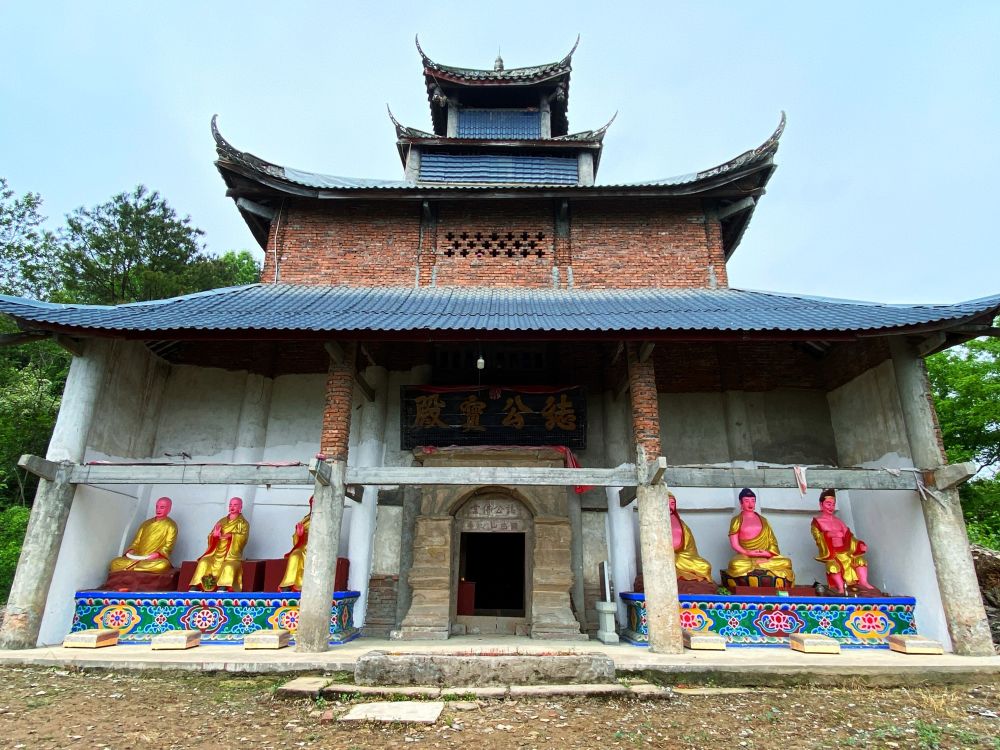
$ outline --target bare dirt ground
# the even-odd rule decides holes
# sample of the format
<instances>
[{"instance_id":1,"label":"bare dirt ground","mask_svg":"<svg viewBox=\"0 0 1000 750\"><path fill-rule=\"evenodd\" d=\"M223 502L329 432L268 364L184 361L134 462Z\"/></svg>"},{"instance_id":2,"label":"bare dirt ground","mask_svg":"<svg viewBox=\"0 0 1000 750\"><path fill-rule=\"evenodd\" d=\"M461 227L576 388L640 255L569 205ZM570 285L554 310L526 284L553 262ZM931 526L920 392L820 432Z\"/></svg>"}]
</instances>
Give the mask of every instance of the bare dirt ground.
<instances>
[{"instance_id":1,"label":"bare dirt ground","mask_svg":"<svg viewBox=\"0 0 1000 750\"><path fill-rule=\"evenodd\" d=\"M288 678L154 672L137 674L26 668L0 668L0 746L7 748L89 748L166 750L172 748L417 748L632 748L767 748L1000 748L1000 675L995 685L886 690L870 688L845 689L789 688L718 694L677 694L666 700L576 698L465 702L448 702L436 726L349 724L335 721L349 706L349 702L276 699L273 690Z\"/></svg>"}]
</instances>

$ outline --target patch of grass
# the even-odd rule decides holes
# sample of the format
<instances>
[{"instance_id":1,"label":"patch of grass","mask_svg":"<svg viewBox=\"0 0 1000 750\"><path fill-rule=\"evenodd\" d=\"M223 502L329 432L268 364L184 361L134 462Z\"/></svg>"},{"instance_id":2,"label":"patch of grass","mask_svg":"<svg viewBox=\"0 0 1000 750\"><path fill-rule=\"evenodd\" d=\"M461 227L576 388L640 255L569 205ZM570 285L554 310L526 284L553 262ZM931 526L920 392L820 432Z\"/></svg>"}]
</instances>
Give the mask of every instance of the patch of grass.
<instances>
[{"instance_id":1,"label":"patch of grass","mask_svg":"<svg viewBox=\"0 0 1000 750\"><path fill-rule=\"evenodd\" d=\"M440 700L445 701L473 701L477 700L477 696L471 692L467 692L465 693L448 693L440 695Z\"/></svg>"},{"instance_id":2,"label":"patch of grass","mask_svg":"<svg viewBox=\"0 0 1000 750\"><path fill-rule=\"evenodd\" d=\"M942 728L930 723L919 720L917 720L915 724L919 746L923 750L938 750L941 744L941 740L944 734L944 730Z\"/></svg>"}]
</instances>

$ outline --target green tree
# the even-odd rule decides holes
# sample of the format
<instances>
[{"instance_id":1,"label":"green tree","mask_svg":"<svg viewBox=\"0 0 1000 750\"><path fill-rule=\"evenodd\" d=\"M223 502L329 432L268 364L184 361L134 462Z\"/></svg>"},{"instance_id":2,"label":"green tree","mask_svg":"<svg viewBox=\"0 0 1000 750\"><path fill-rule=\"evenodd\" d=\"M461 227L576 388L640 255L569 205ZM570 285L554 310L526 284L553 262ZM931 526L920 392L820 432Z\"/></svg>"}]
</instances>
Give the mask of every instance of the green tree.
<instances>
[{"instance_id":1,"label":"green tree","mask_svg":"<svg viewBox=\"0 0 1000 750\"><path fill-rule=\"evenodd\" d=\"M980 468L981 477L963 485L960 491L970 540L1000 550L1000 481L996 478L1000 465L1000 339L977 339L966 344L930 357L926 361L943 439L950 462L975 461Z\"/></svg>"},{"instance_id":2,"label":"green tree","mask_svg":"<svg viewBox=\"0 0 1000 750\"><path fill-rule=\"evenodd\" d=\"M21 296L43 297L50 286L52 270L53 236L42 228L45 218L40 212L42 203L41 196L30 192L17 197L5 178L0 177L0 293Z\"/></svg>"},{"instance_id":3,"label":"green tree","mask_svg":"<svg viewBox=\"0 0 1000 750\"><path fill-rule=\"evenodd\" d=\"M188 291L189 266L204 259L201 242L202 231L192 225L189 217L179 218L174 209L156 192L139 185L132 193L119 193L107 202L92 208L79 208L68 216L65 230L61 232L58 251L62 286L60 298L91 304L115 304L171 297Z\"/></svg>"}]
</instances>

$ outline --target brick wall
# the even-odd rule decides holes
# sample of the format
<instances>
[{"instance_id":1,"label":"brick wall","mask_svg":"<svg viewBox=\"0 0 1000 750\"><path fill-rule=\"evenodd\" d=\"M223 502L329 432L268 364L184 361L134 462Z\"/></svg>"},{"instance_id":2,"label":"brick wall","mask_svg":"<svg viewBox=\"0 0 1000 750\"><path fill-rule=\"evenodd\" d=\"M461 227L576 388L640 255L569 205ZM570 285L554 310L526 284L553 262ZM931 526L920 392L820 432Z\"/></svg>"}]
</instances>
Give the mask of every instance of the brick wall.
<instances>
[{"instance_id":1,"label":"brick wall","mask_svg":"<svg viewBox=\"0 0 1000 750\"><path fill-rule=\"evenodd\" d=\"M398 576L392 575L372 575L369 582L367 606L363 635L369 637L386 638L391 630L396 626L396 613L398 590Z\"/></svg>"},{"instance_id":2,"label":"brick wall","mask_svg":"<svg viewBox=\"0 0 1000 750\"><path fill-rule=\"evenodd\" d=\"M583 201L572 203L570 230L570 252L572 259L574 286L579 288L664 287L707 287L713 284L724 287L728 283L721 241L721 231L717 221L707 221L702 211L694 207L684 210L666 208L661 201L643 200Z\"/></svg>"},{"instance_id":3,"label":"brick wall","mask_svg":"<svg viewBox=\"0 0 1000 750\"><path fill-rule=\"evenodd\" d=\"M557 220L562 202L556 199L524 200L435 201L425 210L416 203L372 202L321 203L305 201L287 203L272 224L261 281L306 284L330 284L356 286L489 286L546 288L558 287L594 288L726 286L727 280L719 223L706 217L697 205L665 207L662 200L581 200L570 203L563 219Z\"/></svg>"},{"instance_id":4,"label":"brick wall","mask_svg":"<svg viewBox=\"0 0 1000 750\"><path fill-rule=\"evenodd\" d=\"M631 400L634 442L639 453L637 460L653 460L661 454L657 389L653 361L650 357L646 362L639 362L638 344L629 343L626 348Z\"/></svg>"},{"instance_id":5,"label":"brick wall","mask_svg":"<svg viewBox=\"0 0 1000 750\"><path fill-rule=\"evenodd\" d=\"M351 409L355 380L355 367L357 344L353 342L343 343L344 362L338 363L331 357L327 378L320 450L330 460L347 461L351 416Z\"/></svg>"},{"instance_id":6,"label":"brick wall","mask_svg":"<svg viewBox=\"0 0 1000 750\"><path fill-rule=\"evenodd\" d=\"M297 203L285 205L278 220L273 221L262 273L262 282L272 283L275 276L274 247L278 245L278 280L285 283L362 286L374 285L395 286L412 286L415 278L420 229L419 204L339 203L333 204Z\"/></svg>"}]
</instances>

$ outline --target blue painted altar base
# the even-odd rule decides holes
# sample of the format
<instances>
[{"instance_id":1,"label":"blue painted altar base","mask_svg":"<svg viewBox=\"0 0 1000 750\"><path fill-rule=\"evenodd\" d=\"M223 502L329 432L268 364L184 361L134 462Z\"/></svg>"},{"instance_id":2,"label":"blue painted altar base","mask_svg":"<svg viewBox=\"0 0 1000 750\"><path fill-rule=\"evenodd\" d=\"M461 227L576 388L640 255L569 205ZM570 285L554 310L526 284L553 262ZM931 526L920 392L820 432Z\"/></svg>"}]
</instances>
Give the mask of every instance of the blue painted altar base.
<instances>
[{"instance_id":1,"label":"blue painted altar base","mask_svg":"<svg viewBox=\"0 0 1000 750\"><path fill-rule=\"evenodd\" d=\"M154 635L174 630L195 629L202 631L202 644L242 644L244 636L257 630L283 629L291 631L293 641L298 622L300 594L295 592L252 592L248 593L182 592L134 592L80 591L75 594L75 610L72 632L98 628L118 629L120 644L149 644ZM346 643L360 634L353 624L353 609L360 595L357 591L334 592L330 620L330 644Z\"/></svg>"},{"instance_id":2,"label":"blue painted altar base","mask_svg":"<svg viewBox=\"0 0 1000 750\"><path fill-rule=\"evenodd\" d=\"M869 648L888 648L887 638L894 634L913 634L917 633L914 617L915 599L911 597L874 597L870 598L751 596L684 594L679 596L681 628L694 631L713 632L726 638L728 646L787 646L790 635L797 633L819 634L834 638L844 647ZM626 606L627 625L621 637L634 645L648 646L648 631L644 593L623 592L620 596Z\"/></svg>"}]
</instances>

